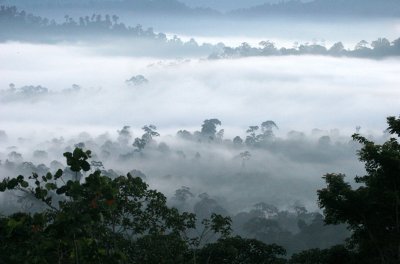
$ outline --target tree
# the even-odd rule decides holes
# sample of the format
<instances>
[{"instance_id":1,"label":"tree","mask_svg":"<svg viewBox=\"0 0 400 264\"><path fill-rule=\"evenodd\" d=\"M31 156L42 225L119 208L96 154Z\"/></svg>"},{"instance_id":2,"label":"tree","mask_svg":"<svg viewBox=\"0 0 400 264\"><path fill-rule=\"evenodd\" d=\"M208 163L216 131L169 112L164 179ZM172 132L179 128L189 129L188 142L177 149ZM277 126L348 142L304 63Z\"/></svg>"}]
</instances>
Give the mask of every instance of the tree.
<instances>
[{"instance_id":1,"label":"tree","mask_svg":"<svg viewBox=\"0 0 400 264\"><path fill-rule=\"evenodd\" d=\"M392 41L392 47L395 52L400 52L400 38L395 39L397 40Z\"/></svg>"},{"instance_id":2,"label":"tree","mask_svg":"<svg viewBox=\"0 0 400 264\"><path fill-rule=\"evenodd\" d=\"M82 169L85 173L86 172L90 170L90 165L88 161L87 160L92 157L91 156L91 151L87 150L88 151L84 151L80 148L75 148L75 150L71 153L72 152L67 152L63 154L67 161L67 165L70 166L70 170L74 172L75 172L75 181L78 181L78 174Z\"/></svg>"},{"instance_id":3,"label":"tree","mask_svg":"<svg viewBox=\"0 0 400 264\"><path fill-rule=\"evenodd\" d=\"M224 135L225 131L224 129L220 129L216 134L215 138L216 138L218 142L222 142Z\"/></svg>"},{"instance_id":4,"label":"tree","mask_svg":"<svg viewBox=\"0 0 400 264\"><path fill-rule=\"evenodd\" d=\"M245 152L241 152L239 155L239 156L242 160L242 164L241 162L242 167L246 167L245 166L246 161L250 160L251 156L251 153L248 151L243 151Z\"/></svg>"},{"instance_id":5,"label":"tree","mask_svg":"<svg viewBox=\"0 0 400 264\"><path fill-rule=\"evenodd\" d=\"M234 237L230 238L224 238L219 240L215 243L207 245L199 252L199 258L201 263L216 264L251 264L255 263L260 264L282 264L287 262L284 259L279 256L284 256L286 252L284 248L274 244L267 245L260 241L253 239L246 239L239 237Z\"/></svg>"},{"instance_id":6,"label":"tree","mask_svg":"<svg viewBox=\"0 0 400 264\"><path fill-rule=\"evenodd\" d=\"M233 144L236 146L241 146L243 143L243 141L241 137L240 136L236 136L233 140Z\"/></svg>"},{"instance_id":7,"label":"tree","mask_svg":"<svg viewBox=\"0 0 400 264\"><path fill-rule=\"evenodd\" d=\"M394 136L381 145L375 143L358 134L353 134L353 139L363 145L358 154L360 161L365 162L366 176L356 177L355 181L360 187L354 188L348 183L344 181L345 175L341 174L328 174L323 176L328 186L318 191L318 201L325 214L325 222L329 224L346 223L352 232L349 246L357 252L364 263L400 263L400 145L398 141L400 134L400 118L388 117L387 121L389 126L387 131Z\"/></svg>"},{"instance_id":8,"label":"tree","mask_svg":"<svg viewBox=\"0 0 400 264\"><path fill-rule=\"evenodd\" d=\"M116 15L112 15L112 22L113 20L114 24L117 24L119 19L120 18Z\"/></svg>"},{"instance_id":9,"label":"tree","mask_svg":"<svg viewBox=\"0 0 400 264\"><path fill-rule=\"evenodd\" d=\"M130 126L124 126L122 129L117 131L118 135L118 141L123 145L127 145L131 139L132 137L130 130Z\"/></svg>"},{"instance_id":10,"label":"tree","mask_svg":"<svg viewBox=\"0 0 400 264\"><path fill-rule=\"evenodd\" d=\"M355 49L356 50L364 50L369 48L367 47L369 43L367 41L363 40L362 40L356 44Z\"/></svg>"},{"instance_id":11,"label":"tree","mask_svg":"<svg viewBox=\"0 0 400 264\"><path fill-rule=\"evenodd\" d=\"M277 53L277 50L274 43L268 40L267 41L263 41L259 42L259 44L262 48L262 51L261 51L263 55L272 55Z\"/></svg>"},{"instance_id":12,"label":"tree","mask_svg":"<svg viewBox=\"0 0 400 264\"><path fill-rule=\"evenodd\" d=\"M269 120L262 123L261 126L249 126L249 127L246 132L248 135L245 140L245 143L249 146L255 146L264 141L268 141L266 140L271 139L274 137L273 128L279 129L274 121ZM261 129L261 134L257 134L257 130Z\"/></svg>"},{"instance_id":13,"label":"tree","mask_svg":"<svg viewBox=\"0 0 400 264\"><path fill-rule=\"evenodd\" d=\"M180 202L184 202L190 198L193 198L194 196L190 190L190 188L185 186L180 187L182 188L176 190L175 192L174 199Z\"/></svg>"},{"instance_id":14,"label":"tree","mask_svg":"<svg viewBox=\"0 0 400 264\"><path fill-rule=\"evenodd\" d=\"M274 128L278 129L278 127L274 121L269 120L264 122L261 125L261 132L262 130L261 140L265 140L273 137L274 135L273 130Z\"/></svg>"},{"instance_id":15,"label":"tree","mask_svg":"<svg viewBox=\"0 0 400 264\"><path fill-rule=\"evenodd\" d=\"M391 55L392 51L392 47L390 42L388 39L384 38L380 38L376 40L371 42L371 46L373 49L375 57L376 56L386 56Z\"/></svg>"},{"instance_id":16,"label":"tree","mask_svg":"<svg viewBox=\"0 0 400 264\"><path fill-rule=\"evenodd\" d=\"M189 131L185 130L180 130L177 132L177 136L182 139L189 140L190 140L194 137L193 136Z\"/></svg>"},{"instance_id":17,"label":"tree","mask_svg":"<svg viewBox=\"0 0 400 264\"><path fill-rule=\"evenodd\" d=\"M22 175L12 178L6 178L0 182L0 192L10 191L25 195L25 199L29 199L38 205L34 213L22 212L0 217L0 263L81 263L143 263L147 264L164 263L193 263L197 249L190 251L190 247L200 244L202 237L188 237L189 230L195 228L196 219L194 214L185 212L181 213L175 208L169 208L166 204L166 198L162 193L149 189L147 184L140 178L131 175L109 178L97 170L83 179L69 176L60 168L55 174L49 173L42 176L34 173L28 178ZM201 236L208 236L219 233L224 238L229 237L231 219L213 213L210 219L203 220L204 231ZM91 171L88 161L91 152L76 148L72 153L68 152L64 153L71 171L77 173Z\"/></svg>"},{"instance_id":18,"label":"tree","mask_svg":"<svg viewBox=\"0 0 400 264\"><path fill-rule=\"evenodd\" d=\"M101 175L101 171L96 171L85 178L83 183L75 179L68 180L61 169L54 174L48 173L41 177L35 173L27 179L21 175L16 178L6 178L0 184L0 192L8 190L24 193L29 198L46 206L44 210L31 214L22 212L0 219L0 252L13 254L0 254L5 263L26 263L26 259L31 259L31 263L91 263L100 261L100 263L126 263L129 258L133 262L134 255L130 252L135 249L136 238L144 238L148 236L169 236L180 237L186 229L194 227L195 215L187 213L178 213L177 209L166 207L166 196L154 190L149 190L147 185L139 178L134 178L130 174L112 179ZM82 170L87 171L91 168L86 158L90 152L79 149L75 149L73 153L68 152L64 154L72 171L78 172Z\"/></svg>"},{"instance_id":19,"label":"tree","mask_svg":"<svg viewBox=\"0 0 400 264\"><path fill-rule=\"evenodd\" d=\"M344 264L353 264L357 263L353 254L346 249L343 245L338 245L332 247L328 249L324 249L322 250L317 248L313 249L306 250L299 253L293 254L288 263L291 264L339 264L337 263Z\"/></svg>"},{"instance_id":20,"label":"tree","mask_svg":"<svg viewBox=\"0 0 400 264\"><path fill-rule=\"evenodd\" d=\"M126 84L132 86L140 86L148 83L149 81L142 75L135 75L137 76L133 76L129 79L125 81Z\"/></svg>"},{"instance_id":21,"label":"tree","mask_svg":"<svg viewBox=\"0 0 400 264\"><path fill-rule=\"evenodd\" d=\"M246 43L248 42L243 42L240 46L236 48L236 49L241 56L248 56L252 55L251 53L252 49L250 45L250 44Z\"/></svg>"},{"instance_id":22,"label":"tree","mask_svg":"<svg viewBox=\"0 0 400 264\"><path fill-rule=\"evenodd\" d=\"M372 45L373 49L389 49L391 45L389 40L385 38L379 38L376 40L371 42L371 47Z\"/></svg>"},{"instance_id":23,"label":"tree","mask_svg":"<svg viewBox=\"0 0 400 264\"><path fill-rule=\"evenodd\" d=\"M334 44L333 45L329 50L329 52L333 55L337 55L335 56L342 55L345 50L344 46L342 42L338 42Z\"/></svg>"},{"instance_id":24,"label":"tree","mask_svg":"<svg viewBox=\"0 0 400 264\"><path fill-rule=\"evenodd\" d=\"M249 126L249 129L245 132L249 134L250 135L246 136L245 143L249 146L253 146L258 142L256 132L259 128L259 126Z\"/></svg>"},{"instance_id":25,"label":"tree","mask_svg":"<svg viewBox=\"0 0 400 264\"><path fill-rule=\"evenodd\" d=\"M133 145L135 147L140 151L144 149L146 145L152 141L153 139L153 137L157 137L161 135L155 130L157 129L156 126L152 125L148 125L150 126L145 126L142 128L145 132L142 136L141 138L135 138Z\"/></svg>"},{"instance_id":26,"label":"tree","mask_svg":"<svg viewBox=\"0 0 400 264\"><path fill-rule=\"evenodd\" d=\"M213 118L214 119L210 119L204 120L201 131L201 135L212 140L216 137L216 132L217 132L216 128L217 126L222 124L220 120Z\"/></svg>"}]
</instances>

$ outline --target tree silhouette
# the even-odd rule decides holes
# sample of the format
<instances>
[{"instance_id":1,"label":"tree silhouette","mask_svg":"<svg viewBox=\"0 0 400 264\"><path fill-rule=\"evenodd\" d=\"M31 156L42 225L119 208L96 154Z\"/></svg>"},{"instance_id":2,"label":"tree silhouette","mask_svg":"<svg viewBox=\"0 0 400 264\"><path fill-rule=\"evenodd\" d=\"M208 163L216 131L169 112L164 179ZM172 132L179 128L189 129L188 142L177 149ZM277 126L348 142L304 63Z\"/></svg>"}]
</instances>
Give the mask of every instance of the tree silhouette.
<instances>
[{"instance_id":1,"label":"tree silhouette","mask_svg":"<svg viewBox=\"0 0 400 264\"><path fill-rule=\"evenodd\" d=\"M345 174L328 174L323 176L328 186L318 191L319 206L324 210L325 220L328 224L347 223L352 232L351 245L364 261L363 263L400 263L400 145L398 141L400 134L400 120L390 116L387 120L389 125L388 132L394 136L381 145L375 143L358 134L353 134L353 139L363 145L358 153L359 159L365 163L366 175L354 178L359 187L354 190L350 184L344 181Z\"/></svg>"},{"instance_id":2,"label":"tree silhouette","mask_svg":"<svg viewBox=\"0 0 400 264\"><path fill-rule=\"evenodd\" d=\"M153 139L153 137L157 137L161 135L155 130L157 129L156 126L152 125L147 125L149 126L145 126L142 128L145 132L142 136L141 138L135 138L133 145L135 147L140 151L144 149L146 145L152 141Z\"/></svg>"},{"instance_id":3,"label":"tree silhouette","mask_svg":"<svg viewBox=\"0 0 400 264\"><path fill-rule=\"evenodd\" d=\"M211 140L215 139L217 130L216 129L217 126L222 124L221 121L215 118L211 119L207 119L203 121L201 132L200 132L202 136Z\"/></svg>"}]
</instances>

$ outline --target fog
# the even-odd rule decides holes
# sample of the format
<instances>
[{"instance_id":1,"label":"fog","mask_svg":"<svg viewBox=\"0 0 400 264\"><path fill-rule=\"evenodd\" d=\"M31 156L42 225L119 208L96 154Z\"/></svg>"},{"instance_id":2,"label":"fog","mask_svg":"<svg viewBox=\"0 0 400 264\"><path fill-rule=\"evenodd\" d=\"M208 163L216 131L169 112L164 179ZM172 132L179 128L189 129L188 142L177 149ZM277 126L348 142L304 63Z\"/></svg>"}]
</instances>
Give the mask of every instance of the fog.
<instances>
[{"instance_id":1,"label":"fog","mask_svg":"<svg viewBox=\"0 0 400 264\"><path fill-rule=\"evenodd\" d=\"M10 43L1 45L0 60L8 62L1 65L0 87L5 91L12 82L18 87L30 85L47 87L53 93L37 97L35 100L19 98L9 99L3 94L1 117L3 126L9 127L9 123L24 120L44 125L51 124L57 120L70 125L79 124L116 128L126 124L137 127L147 123L154 123L161 129L172 129L198 126L205 118L216 117L224 121L225 126L244 129L249 125L270 119L278 123L284 133L294 129L305 131L317 127L323 129L341 128L348 136L357 125L370 130L382 130L385 126L385 117L398 111L399 81L397 77L399 66L398 59L374 60L320 57L316 56L251 58L211 61L198 59L174 60L162 60L154 58L111 56L101 55L102 51L81 46L59 46ZM149 82L142 85L129 85L125 81L136 75L143 75ZM81 91L67 95L57 95L61 90L69 88L74 84L81 86ZM33 106L29 111L20 111L21 103L24 107Z\"/></svg>"},{"instance_id":2,"label":"fog","mask_svg":"<svg viewBox=\"0 0 400 264\"><path fill-rule=\"evenodd\" d=\"M41 45L14 43L0 44L0 67L1 129L7 134L7 140L1 143L1 160L10 159L9 153L15 151L22 154L23 160L49 165L53 159L63 161L62 153L80 142L86 142L86 147L93 150L99 160L103 161L106 169L115 169L123 175L133 169L142 171L151 185L171 197L176 189L187 185L195 194L206 192L215 197L227 209L233 212L245 210L258 202L268 202L283 208L296 202L304 203L311 209L316 210L316 190L323 185L322 175L329 172L343 172L351 176L363 174L362 164L356 160L357 145L350 142L350 136L360 125L362 134L380 139L385 127L385 117L399 113L400 81L397 76L400 69L399 59L374 60L309 56L293 56L210 61L202 59L165 60L158 58L112 56L100 48L76 45ZM267 120L273 120L279 128L275 132L275 139L262 148L235 147L229 141L215 144L184 140L174 136L178 130L199 131L204 119L217 118L221 121L225 139L232 140L236 135L245 138L247 126L258 125ZM133 138L142 136L141 126L155 124L161 137L141 155L134 153ZM123 144L117 140L119 130L125 125L130 126L131 137ZM115 143L110 156L104 154L104 144L108 140ZM34 150L49 151L48 157L42 160L34 157ZM252 157L245 162L238 156L247 149ZM321 136L330 136L325 146ZM164 141L168 146L159 146Z\"/></svg>"},{"instance_id":3,"label":"fog","mask_svg":"<svg viewBox=\"0 0 400 264\"><path fill-rule=\"evenodd\" d=\"M349 232L344 225L325 225L316 191L326 186L323 176L329 173L344 173L348 182L355 187L359 186L353 177L365 175L364 165L356 158L361 145L353 141L351 136L356 133L379 143L389 140L386 118L400 114L400 22L396 0L341 1L315 0L286 1L276 0L226 1L196 0L76 0L72 1L30 0L0 0L0 179L36 173L40 176L63 168L65 181L72 179L84 182L85 177L96 170L111 178L129 174L141 178L152 188L165 194L169 206L196 214L199 232L202 220L214 213L232 217L233 234L283 246L290 254L312 248L326 248L343 243ZM35 212L43 206L17 192L0 192L0 216L20 211ZM73 175L62 154L76 149L91 150L90 171Z\"/></svg>"}]
</instances>

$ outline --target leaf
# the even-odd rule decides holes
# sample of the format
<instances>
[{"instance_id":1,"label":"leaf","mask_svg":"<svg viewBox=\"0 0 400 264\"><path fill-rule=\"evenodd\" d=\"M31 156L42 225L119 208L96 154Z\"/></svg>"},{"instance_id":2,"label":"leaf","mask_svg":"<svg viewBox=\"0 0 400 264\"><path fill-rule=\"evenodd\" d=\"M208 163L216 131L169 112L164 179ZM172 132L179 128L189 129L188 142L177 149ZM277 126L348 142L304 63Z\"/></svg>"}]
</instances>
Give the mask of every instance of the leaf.
<instances>
[{"instance_id":1,"label":"leaf","mask_svg":"<svg viewBox=\"0 0 400 264\"><path fill-rule=\"evenodd\" d=\"M90 170L90 164L86 161L82 161L84 162L80 162L82 163L80 164L83 171L85 171L85 172Z\"/></svg>"},{"instance_id":2,"label":"leaf","mask_svg":"<svg viewBox=\"0 0 400 264\"><path fill-rule=\"evenodd\" d=\"M61 177L63 173L64 172L60 169L58 170L57 171L54 176L55 179L57 179Z\"/></svg>"},{"instance_id":3,"label":"leaf","mask_svg":"<svg viewBox=\"0 0 400 264\"><path fill-rule=\"evenodd\" d=\"M0 192L4 192L7 188L7 183L4 181L3 180L0 184Z\"/></svg>"},{"instance_id":4,"label":"leaf","mask_svg":"<svg viewBox=\"0 0 400 264\"><path fill-rule=\"evenodd\" d=\"M24 188L27 188L29 185L29 183L25 181L23 181L19 184Z\"/></svg>"},{"instance_id":5,"label":"leaf","mask_svg":"<svg viewBox=\"0 0 400 264\"><path fill-rule=\"evenodd\" d=\"M45 188L48 190L53 190L57 189L57 188L56 184L52 183L46 183Z\"/></svg>"},{"instance_id":6,"label":"leaf","mask_svg":"<svg viewBox=\"0 0 400 264\"><path fill-rule=\"evenodd\" d=\"M7 189L14 189L18 184L18 180L14 178L10 180L7 184Z\"/></svg>"},{"instance_id":7,"label":"leaf","mask_svg":"<svg viewBox=\"0 0 400 264\"><path fill-rule=\"evenodd\" d=\"M65 186L62 186L56 190L56 193L59 194L64 194L69 188L68 187L64 185Z\"/></svg>"}]
</instances>

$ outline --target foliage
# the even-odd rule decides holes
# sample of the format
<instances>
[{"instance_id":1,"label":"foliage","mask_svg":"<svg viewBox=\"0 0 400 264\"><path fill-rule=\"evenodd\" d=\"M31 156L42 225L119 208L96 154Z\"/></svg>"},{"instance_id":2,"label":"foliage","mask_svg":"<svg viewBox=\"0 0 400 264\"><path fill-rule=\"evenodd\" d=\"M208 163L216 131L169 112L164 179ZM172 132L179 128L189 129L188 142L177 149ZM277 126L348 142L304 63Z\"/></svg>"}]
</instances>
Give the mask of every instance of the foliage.
<instances>
[{"instance_id":1,"label":"foliage","mask_svg":"<svg viewBox=\"0 0 400 264\"><path fill-rule=\"evenodd\" d=\"M288 262L293 263L398 263L397 251L399 244L399 191L400 147L397 139L400 134L400 119L388 117L388 131L394 136L381 146L357 134L352 137L363 145L359 153L360 160L366 163L366 176L356 178L356 188L344 181L344 174L325 174L327 187L318 191L320 207L324 210L325 219L319 213L308 213L303 206L296 206L294 211L280 211L276 207L263 203L256 204L254 210L237 214L233 219L235 233L253 239L231 238L231 220L224 208L206 194L199 195L200 199L193 207L197 215L209 219L197 220L194 214L184 213L166 206L166 198L163 194L148 188L135 170L126 176L104 176L108 172L93 171L93 167L101 168L103 163L91 160L92 153L79 148L64 154L69 168L48 174L48 169L36 167L30 162L23 162L24 171L34 171L30 177L22 176L7 178L0 182L0 192L11 191L36 204L33 209L0 217L0 262L11 263L156 263L210 263L283 263L278 245L274 251L273 243L283 246L289 254L296 252ZM188 187L183 187L175 192L175 201L182 209L194 196ZM251 131L255 137L270 133L275 126L269 120ZM144 138L149 144L157 134L154 126L146 126ZM348 233L344 232L345 225L349 227L352 235L347 244L325 249L331 245L341 243ZM21 154L14 152L8 157L22 161ZM243 149L240 157L244 160L252 156ZM324 220L329 224L344 224L340 228L322 225ZM129 135L128 127L124 127L120 134ZM76 145L84 148L84 142Z\"/></svg>"},{"instance_id":2,"label":"foliage","mask_svg":"<svg viewBox=\"0 0 400 264\"><path fill-rule=\"evenodd\" d=\"M285 255L285 251L283 247L278 246L274 244L268 245L264 244L264 243L254 239L244 239L240 237L232 237L230 238L224 238L219 240L215 243L206 245L199 253L199 258L201 263L218 264L226 263L227 264L251 264L255 263L260 264L275 264L286 263L285 259L278 257Z\"/></svg>"},{"instance_id":3,"label":"foliage","mask_svg":"<svg viewBox=\"0 0 400 264\"><path fill-rule=\"evenodd\" d=\"M64 152L69 168L41 176L36 173L27 178L21 175L15 178L6 178L0 182L0 192L10 191L25 195L25 199L29 199L43 206L30 212L20 212L0 217L0 255L2 263L158 263L242 263L282 263L283 259L276 257L285 254L285 249L275 245L266 245L260 241L231 237L231 218L213 213L209 219L202 220L203 231L196 236L192 236L196 221L195 215L190 213L179 213L177 209L167 207L166 198L162 193L148 189L148 185L138 177L134 177L130 174L112 179L102 175L99 169L81 179L76 178L77 173L89 172L91 152L77 148L72 152ZM208 244L210 240L220 237L215 244ZM67 170L75 172L75 176L66 174ZM223 258L225 262L218 262Z\"/></svg>"},{"instance_id":4,"label":"foliage","mask_svg":"<svg viewBox=\"0 0 400 264\"><path fill-rule=\"evenodd\" d=\"M65 14L64 21L58 21L35 15L19 10L14 6L0 5L0 39L4 40L43 42L50 43L68 41L96 41L107 39L123 38L131 41L133 40L142 45L145 43L146 48L156 53L174 50L180 54L190 53L203 54L205 55L219 50L223 44L214 45L206 43L200 45L193 39L185 42L176 36L168 38L166 34L161 32L157 33L151 27L145 28L141 25L131 26L120 22L118 15L102 14L95 14L83 16L75 18ZM127 81L127 84L139 85L147 83L147 79L140 75L138 75ZM144 53L144 48L139 50ZM117 1L121 3L128 1ZM9 30L11 26L12 30Z\"/></svg>"},{"instance_id":5,"label":"foliage","mask_svg":"<svg viewBox=\"0 0 400 264\"><path fill-rule=\"evenodd\" d=\"M356 263L355 257L353 253L348 250L342 245L338 245L330 248L322 250L317 248L303 251L292 256L288 264L339 264L337 263L344 264L349 264Z\"/></svg>"},{"instance_id":6,"label":"foliage","mask_svg":"<svg viewBox=\"0 0 400 264\"><path fill-rule=\"evenodd\" d=\"M148 125L150 126L145 126L141 129L143 129L145 133L143 134L141 138L135 138L133 145L135 147L140 151L144 149L146 145L150 143L153 139L153 137L157 137L161 135L157 132L155 131L157 130L156 126L152 125Z\"/></svg>"},{"instance_id":7,"label":"foliage","mask_svg":"<svg viewBox=\"0 0 400 264\"><path fill-rule=\"evenodd\" d=\"M354 139L363 145L358 153L359 159L365 163L366 175L354 178L359 187L354 188L344 180L345 174L327 174L324 178L328 186L317 192L320 206L324 211L326 224L347 223L353 233L349 244L362 258L364 263L400 263L400 146L398 139L400 132L400 120L390 116L387 120L389 125L388 132L394 136L381 145L377 144L358 134L353 135Z\"/></svg>"},{"instance_id":8,"label":"foliage","mask_svg":"<svg viewBox=\"0 0 400 264\"><path fill-rule=\"evenodd\" d=\"M8 190L23 193L29 198L46 205L46 209L37 211L33 213L21 212L0 219L0 244L1 259L7 263L125 263L155 263L150 260L146 262L142 262L142 254L134 254L150 241L157 241L156 245L160 245L166 241L172 241L176 243L168 243L160 253L173 252L172 247L184 253L185 243L182 235L187 229L194 228L195 216L189 213L180 213L174 208L167 208L166 203L166 198L162 193L148 189L147 184L137 177L133 177L129 174L112 179L101 175L100 171L89 174L82 184L78 179L68 180L61 169L54 174L48 173L41 177L34 173L27 179L21 175L15 178L6 178L0 184L0 192ZM76 148L72 154L68 152L64 154L72 171L77 172L90 170L90 166L87 161L91 152Z\"/></svg>"},{"instance_id":9,"label":"foliage","mask_svg":"<svg viewBox=\"0 0 400 264\"><path fill-rule=\"evenodd\" d=\"M208 57L211 59L238 58L242 57L261 56L277 56L300 55L320 55L341 57L343 56L350 57L373 58L380 58L392 56L399 56L400 39L397 39L391 42L385 38L379 38L369 43L363 39L355 45L354 49L345 49L342 42L336 42L329 48L325 47L325 43L306 43L298 45L297 42L294 48L286 48L284 47L280 48L276 47L274 43L269 41L261 41L259 44L260 47L252 47L246 42L237 47L225 47L221 53L217 54L213 54Z\"/></svg>"},{"instance_id":10,"label":"foliage","mask_svg":"<svg viewBox=\"0 0 400 264\"><path fill-rule=\"evenodd\" d=\"M201 135L212 140L216 137L216 128L217 126L222 124L220 120L213 118L214 119L210 119L204 120L201 131Z\"/></svg>"},{"instance_id":11,"label":"foliage","mask_svg":"<svg viewBox=\"0 0 400 264\"><path fill-rule=\"evenodd\" d=\"M118 15L108 15L95 14L88 16L83 16L76 19L67 15L64 17L65 21L61 23L53 19L43 18L39 16L30 14L24 11L20 11L14 6L8 6L2 5L0 8L0 38L4 40L25 41L46 41L48 42L72 40L78 41L94 39L92 37L125 37L146 40L150 41L150 45L156 49L175 50L185 50L191 53L200 53L210 54L209 59L233 58L255 56L272 56L305 55L310 54L315 55L338 56L369 58L382 58L392 56L399 56L400 52L400 38L396 39L391 42L385 38L379 38L369 43L363 39L352 49L345 49L342 43L338 42L334 44L329 48L325 47L325 43L305 43L292 48L277 48L274 43L268 40L259 42L259 47L253 47L244 41L239 47L226 47L222 44L213 45L209 44L205 44L199 45L194 39L184 42L176 36L172 38L168 39L165 33L155 33L152 27L145 29L140 25L132 27L119 21ZM138 85L147 83L147 81L142 75L138 75L127 81L128 84ZM44 90L38 90L37 93L47 92ZM128 1L115 1L121 3L130 2ZM11 25L14 30L8 30Z\"/></svg>"},{"instance_id":12,"label":"foliage","mask_svg":"<svg viewBox=\"0 0 400 264\"><path fill-rule=\"evenodd\" d=\"M245 132L249 134L246 138L245 143L249 146L258 146L266 143L270 140L274 138L273 128L278 129L278 127L275 123L274 121L269 120L264 122L259 126L249 126L248 130ZM257 131L261 128L261 133L257 135Z\"/></svg>"}]
</instances>

